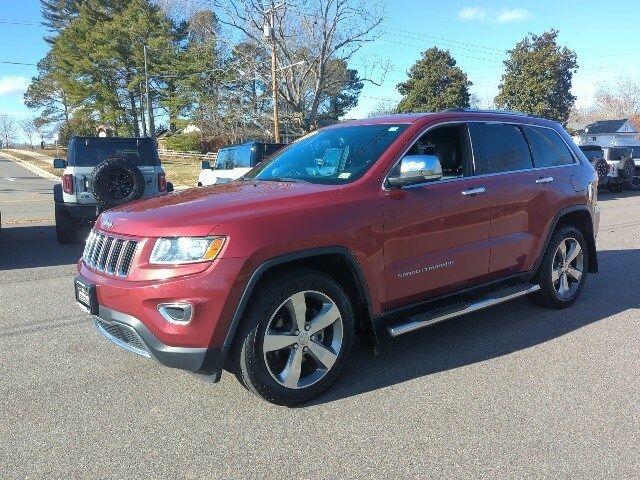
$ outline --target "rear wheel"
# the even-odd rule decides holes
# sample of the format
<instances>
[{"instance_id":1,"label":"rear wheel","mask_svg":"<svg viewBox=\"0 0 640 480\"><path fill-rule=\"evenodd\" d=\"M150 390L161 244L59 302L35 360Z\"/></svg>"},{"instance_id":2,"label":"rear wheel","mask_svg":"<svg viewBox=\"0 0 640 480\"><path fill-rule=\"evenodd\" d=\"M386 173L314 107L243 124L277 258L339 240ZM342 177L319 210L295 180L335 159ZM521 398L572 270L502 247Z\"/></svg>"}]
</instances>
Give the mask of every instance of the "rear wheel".
<instances>
[{"instance_id":1,"label":"rear wheel","mask_svg":"<svg viewBox=\"0 0 640 480\"><path fill-rule=\"evenodd\" d=\"M55 207L55 217L56 237L59 243L64 244L70 244L76 242L76 233L77 229L73 219L57 205Z\"/></svg>"},{"instance_id":2,"label":"rear wheel","mask_svg":"<svg viewBox=\"0 0 640 480\"><path fill-rule=\"evenodd\" d=\"M592 164L598 176L598 180L600 185L604 185L606 183L608 171L608 164L604 158L599 158L592 161Z\"/></svg>"},{"instance_id":3,"label":"rear wheel","mask_svg":"<svg viewBox=\"0 0 640 480\"><path fill-rule=\"evenodd\" d=\"M640 191L640 173L636 172L634 176L632 177L627 186L629 190L636 191Z\"/></svg>"},{"instance_id":4,"label":"rear wheel","mask_svg":"<svg viewBox=\"0 0 640 480\"><path fill-rule=\"evenodd\" d=\"M347 295L337 282L322 273L309 270L299 270L279 279L262 291L249 308L239 335L234 353L237 375L244 385L255 394L272 403L291 406L307 401L319 395L335 381L346 362L354 337L354 314Z\"/></svg>"},{"instance_id":5,"label":"rear wheel","mask_svg":"<svg viewBox=\"0 0 640 480\"><path fill-rule=\"evenodd\" d=\"M535 300L543 306L551 308L566 308L575 302L584 286L586 278L588 261L588 254L585 241L580 231L571 226L563 226L554 234L541 263L537 273L537 281L541 288L534 296Z\"/></svg>"}]
</instances>

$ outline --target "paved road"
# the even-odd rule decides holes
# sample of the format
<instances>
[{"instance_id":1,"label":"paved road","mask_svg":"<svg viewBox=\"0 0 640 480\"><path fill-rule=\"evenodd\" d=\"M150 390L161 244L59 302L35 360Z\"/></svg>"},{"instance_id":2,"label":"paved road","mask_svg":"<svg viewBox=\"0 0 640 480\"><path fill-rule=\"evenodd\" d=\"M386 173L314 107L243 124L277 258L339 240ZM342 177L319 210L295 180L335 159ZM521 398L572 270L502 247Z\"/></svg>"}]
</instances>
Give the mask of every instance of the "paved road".
<instances>
[{"instance_id":1,"label":"paved road","mask_svg":"<svg viewBox=\"0 0 640 480\"><path fill-rule=\"evenodd\" d=\"M601 273L591 276L581 299L569 310L558 312L539 309L523 299L384 343L381 357L356 352L336 387L312 405L295 409L276 408L246 393L230 374L215 386L183 372L166 369L118 349L99 337L86 315L73 305L71 280L82 245L63 248L56 244L52 227L46 223L8 226L0 235L0 478L230 478L253 477L480 478L484 477L629 478L640 476L640 274L640 196L602 194L603 222L599 239ZM13 176L24 180L0 184L2 212L32 203L26 212L50 212L51 198L44 193L51 184L0 160L0 177Z\"/></svg>"}]
</instances>

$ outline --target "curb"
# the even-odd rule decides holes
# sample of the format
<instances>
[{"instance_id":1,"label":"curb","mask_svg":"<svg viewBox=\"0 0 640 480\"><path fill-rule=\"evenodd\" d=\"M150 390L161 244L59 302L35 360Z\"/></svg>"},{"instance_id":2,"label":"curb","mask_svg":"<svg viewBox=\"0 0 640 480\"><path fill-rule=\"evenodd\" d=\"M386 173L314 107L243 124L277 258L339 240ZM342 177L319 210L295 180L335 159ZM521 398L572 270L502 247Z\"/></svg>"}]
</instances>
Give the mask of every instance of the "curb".
<instances>
[{"instance_id":1,"label":"curb","mask_svg":"<svg viewBox=\"0 0 640 480\"><path fill-rule=\"evenodd\" d=\"M60 178L32 164L10 154L5 151L0 150L0 155L8 158L19 164L28 170L37 175L41 177L46 179L58 181Z\"/></svg>"}]
</instances>

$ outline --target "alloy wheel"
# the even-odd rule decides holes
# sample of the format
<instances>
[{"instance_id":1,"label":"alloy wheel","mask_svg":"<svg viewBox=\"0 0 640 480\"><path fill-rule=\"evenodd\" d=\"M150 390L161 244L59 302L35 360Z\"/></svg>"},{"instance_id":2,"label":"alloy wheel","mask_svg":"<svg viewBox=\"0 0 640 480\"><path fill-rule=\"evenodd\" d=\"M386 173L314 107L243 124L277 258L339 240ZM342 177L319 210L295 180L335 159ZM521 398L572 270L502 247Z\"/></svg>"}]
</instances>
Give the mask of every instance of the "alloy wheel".
<instances>
[{"instance_id":1,"label":"alloy wheel","mask_svg":"<svg viewBox=\"0 0 640 480\"><path fill-rule=\"evenodd\" d=\"M584 272L584 255L579 242L573 238L565 238L560 244L557 249L552 264L552 282L557 294L561 299L566 300L570 299L574 296L580 285Z\"/></svg>"},{"instance_id":2,"label":"alloy wheel","mask_svg":"<svg viewBox=\"0 0 640 480\"><path fill-rule=\"evenodd\" d=\"M280 305L268 323L262 344L264 359L268 372L275 381L286 388L297 389L309 387L322 379L331 369L336 361L341 349L343 340L343 324L340 312L336 304L326 295L320 292L308 290L296 293L292 295Z\"/></svg>"}]
</instances>

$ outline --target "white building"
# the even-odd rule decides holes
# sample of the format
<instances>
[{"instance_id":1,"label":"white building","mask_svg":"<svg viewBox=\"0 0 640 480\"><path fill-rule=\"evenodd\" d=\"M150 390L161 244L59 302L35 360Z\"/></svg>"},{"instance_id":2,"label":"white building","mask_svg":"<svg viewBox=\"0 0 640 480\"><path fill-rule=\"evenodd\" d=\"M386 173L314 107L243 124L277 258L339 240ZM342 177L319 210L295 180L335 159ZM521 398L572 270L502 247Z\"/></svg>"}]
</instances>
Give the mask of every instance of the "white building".
<instances>
[{"instance_id":1,"label":"white building","mask_svg":"<svg viewBox=\"0 0 640 480\"><path fill-rule=\"evenodd\" d=\"M617 120L608 120L598 121L588 125L580 132L579 145L598 145L602 147L640 145L640 140L638 137L638 131L628 119L621 119Z\"/></svg>"}]
</instances>

